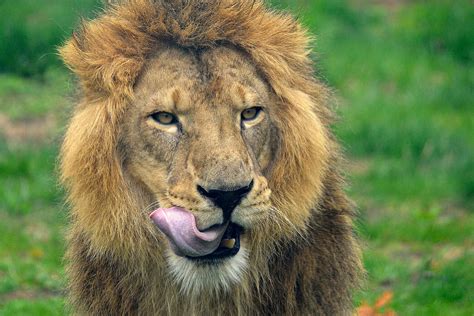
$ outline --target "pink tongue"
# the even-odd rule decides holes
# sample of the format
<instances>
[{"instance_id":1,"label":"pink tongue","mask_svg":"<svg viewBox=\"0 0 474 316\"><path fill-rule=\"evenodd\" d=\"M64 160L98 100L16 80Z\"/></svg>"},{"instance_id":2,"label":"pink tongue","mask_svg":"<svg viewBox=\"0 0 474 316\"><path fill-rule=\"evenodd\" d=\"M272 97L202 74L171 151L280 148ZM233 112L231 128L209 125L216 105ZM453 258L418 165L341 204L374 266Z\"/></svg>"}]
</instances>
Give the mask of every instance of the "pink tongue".
<instances>
[{"instance_id":1,"label":"pink tongue","mask_svg":"<svg viewBox=\"0 0 474 316\"><path fill-rule=\"evenodd\" d=\"M204 231L199 231L196 226L195 218L193 214L182 208L178 207L160 208L151 213L150 217L157 226L168 238L173 251L180 256L184 256L197 257L206 255L211 253L217 249L224 233L227 228L227 224L213 227Z\"/></svg>"}]
</instances>

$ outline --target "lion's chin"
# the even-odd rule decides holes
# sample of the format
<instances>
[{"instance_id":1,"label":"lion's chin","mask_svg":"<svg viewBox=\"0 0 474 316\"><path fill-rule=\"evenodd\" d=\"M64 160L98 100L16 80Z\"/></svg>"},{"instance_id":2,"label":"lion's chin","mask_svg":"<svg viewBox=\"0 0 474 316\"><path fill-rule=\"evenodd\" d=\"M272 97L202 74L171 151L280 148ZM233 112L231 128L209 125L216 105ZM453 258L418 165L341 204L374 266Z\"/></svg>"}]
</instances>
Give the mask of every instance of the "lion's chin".
<instances>
[{"instance_id":1,"label":"lion's chin","mask_svg":"<svg viewBox=\"0 0 474 316\"><path fill-rule=\"evenodd\" d=\"M181 293L187 296L195 296L204 292L217 295L223 292L229 292L234 284L238 284L241 280L248 266L248 252L242 245L240 250L233 256L211 261L205 261L193 260L185 257L177 256L171 249L167 253L167 258L169 269L171 276L178 285Z\"/></svg>"}]
</instances>

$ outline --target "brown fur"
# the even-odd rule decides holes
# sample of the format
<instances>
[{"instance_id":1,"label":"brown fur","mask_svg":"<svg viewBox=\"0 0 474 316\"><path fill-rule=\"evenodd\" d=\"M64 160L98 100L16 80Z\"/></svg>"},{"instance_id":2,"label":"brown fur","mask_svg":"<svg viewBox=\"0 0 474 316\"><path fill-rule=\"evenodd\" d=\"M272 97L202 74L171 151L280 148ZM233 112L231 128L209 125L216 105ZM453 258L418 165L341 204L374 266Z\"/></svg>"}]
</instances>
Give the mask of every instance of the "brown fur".
<instances>
[{"instance_id":1,"label":"brown fur","mask_svg":"<svg viewBox=\"0 0 474 316\"><path fill-rule=\"evenodd\" d=\"M270 11L259 1L237 0L206 1L178 0L130 0L110 8L98 19L86 23L61 50L62 57L79 78L83 94L69 126L62 149L62 178L67 187L72 211L67 258L71 301L80 314L171 314L204 314L257 315L261 314L348 315L352 312L351 292L356 288L361 270L359 249L352 228L353 207L344 194L338 169L339 159L338 147L330 133L331 112L327 105L328 90L314 78L312 64L309 58L309 40L305 30L288 15ZM166 42L193 51L231 46L249 58L270 88L274 101L274 123L278 130L277 151L271 159L272 168L265 174L272 192L271 203L280 222L264 222L257 231L249 234L250 264L248 273L229 291L203 293L198 297L184 295L168 275L163 250L164 240L146 217L147 201L154 200L143 184L128 173L126 157L130 146L121 139L135 94L135 88L149 61ZM171 94L174 102L185 99L179 92ZM225 89L217 80L213 89ZM238 88L236 94L242 100L245 96Z\"/></svg>"}]
</instances>

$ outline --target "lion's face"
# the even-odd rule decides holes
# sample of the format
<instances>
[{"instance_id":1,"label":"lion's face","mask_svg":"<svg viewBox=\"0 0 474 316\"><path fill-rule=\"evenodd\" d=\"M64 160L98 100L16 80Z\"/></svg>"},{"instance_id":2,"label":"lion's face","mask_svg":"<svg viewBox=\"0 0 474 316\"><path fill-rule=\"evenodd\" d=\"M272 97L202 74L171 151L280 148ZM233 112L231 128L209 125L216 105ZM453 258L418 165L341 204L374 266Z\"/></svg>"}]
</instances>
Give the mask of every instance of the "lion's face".
<instances>
[{"instance_id":1,"label":"lion's face","mask_svg":"<svg viewBox=\"0 0 474 316\"><path fill-rule=\"evenodd\" d=\"M126 117L126 126L122 137L127 149L125 167L132 177L142 183L153 198L156 207L167 208L177 207L193 215L197 229L202 232L228 224L225 234L219 237L222 241L217 250L203 256L177 251L168 251L172 269L176 270L179 278L187 278L182 271L192 269L227 270L226 275L238 275L245 266L245 257L248 252L245 235L267 216L270 208L270 191L266 177L271 167L277 141L276 129L272 120L272 92L250 61L244 54L231 47L221 47L197 52L167 46L150 59L135 87L135 98Z\"/></svg>"}]
</instances>

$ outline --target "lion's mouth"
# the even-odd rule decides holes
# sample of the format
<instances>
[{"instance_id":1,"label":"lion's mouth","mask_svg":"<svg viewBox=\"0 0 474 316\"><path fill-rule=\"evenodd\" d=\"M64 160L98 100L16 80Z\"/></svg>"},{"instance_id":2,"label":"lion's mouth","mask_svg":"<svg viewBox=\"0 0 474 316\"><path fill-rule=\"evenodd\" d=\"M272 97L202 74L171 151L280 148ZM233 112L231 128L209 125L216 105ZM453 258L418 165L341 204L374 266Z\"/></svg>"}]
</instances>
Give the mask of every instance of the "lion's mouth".
<instances>
[{"instance_id":1,"label":"lion's mouth","mask_svg":"<svg viewBox=\"0 0 474 316\"><path fill-rule=\"evenodd\" d=\"M196 219L192 213L180 207L173 207L169 208L160 208L151 213L150 217L155 224L167 237L172 250L176 255L192 259L205 261L216 260L232 256L238 253L240 246L240 236L242 232L242 228L238 225L230 222L213 226L203 231L199 230L196 225Z\"/></svg>"},{"instance_id":2,"label":"lion's mouth","mask_svg":"<svg viewBox=\"0 0 474 316\"><path fill-rule=\"evenodd\" d=\"M193 257L187 256L187 258L196 261L206 263L213 263L219 260L234 256L239 252L240 248L240 237L243 232L243 228L236 224L231 222L225 231L218 248L211 253L206 255L197 257Z\"/></svg>"}]
</instances>

